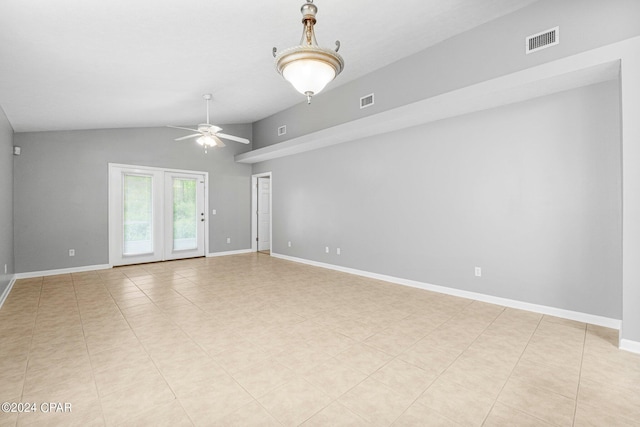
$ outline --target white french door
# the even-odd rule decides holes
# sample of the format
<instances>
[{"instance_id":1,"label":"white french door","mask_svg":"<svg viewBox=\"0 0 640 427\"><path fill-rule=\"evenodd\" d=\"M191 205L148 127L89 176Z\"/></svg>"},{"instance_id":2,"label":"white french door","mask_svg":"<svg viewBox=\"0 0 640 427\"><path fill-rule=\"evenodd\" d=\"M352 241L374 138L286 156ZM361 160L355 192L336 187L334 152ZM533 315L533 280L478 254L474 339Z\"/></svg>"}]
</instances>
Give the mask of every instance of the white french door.
<instances>
[{"instance_id":1,"label":"white french door","mask_svg":"<svg viewBox=\"0 0 640 427\"><path fill-rule=\"evenodd\" d=\"M109 228L110 264L114 266L204 256L206 241L206 173L109 164Z\"/></svg>"},{"instance_id":2,"label":"white french door","mask_svg":"<svg viewBox=\"0 0 640 427\"><path fill-rule=\"evenodd\" d=\"M201 256L204 256L205 216L205 180L203 175L172 172L165 172L165 215L164 260Z\"/></svg>"}]
</instances>

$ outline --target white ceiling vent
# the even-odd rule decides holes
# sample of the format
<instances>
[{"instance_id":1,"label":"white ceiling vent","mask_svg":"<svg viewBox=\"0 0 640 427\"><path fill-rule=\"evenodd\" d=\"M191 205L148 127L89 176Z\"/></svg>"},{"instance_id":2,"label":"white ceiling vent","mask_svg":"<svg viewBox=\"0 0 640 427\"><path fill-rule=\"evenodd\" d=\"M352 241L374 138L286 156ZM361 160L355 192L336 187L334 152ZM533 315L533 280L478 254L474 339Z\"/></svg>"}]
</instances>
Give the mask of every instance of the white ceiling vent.
<instances>
[{"instance_id":1,"label":"white ceiling vent","mask_svg":"<svg viewBox=\"0 0 640 427\"><path fill-rule=\"evenodd\" d=\"M287 125L283 125L283 126L278 127L277 132L279 137L280 136L285 135L287 131L286 126Z\"/></svg>"},{"instance_id":2,"label":"white ceiling vent","mask_svg":"<svg viewBox=\"0 0 640 427\"><path fill-rule=\"evenodd\" d=\"M530 36L526 37L526 54L527 54L543 49L559 44L559 26Z\"/></svg>"},{"instance_id":3,"label":"white ceiling vent","mask_svg":"<svg viewBox=\"0 0 640 427\"><path fill-rule=\"evenodd\" d=\"M374 104L374 94L372 93L370 94L360 98L360 109L362 109L370 106Z\"/></svg>"}]
</instances>

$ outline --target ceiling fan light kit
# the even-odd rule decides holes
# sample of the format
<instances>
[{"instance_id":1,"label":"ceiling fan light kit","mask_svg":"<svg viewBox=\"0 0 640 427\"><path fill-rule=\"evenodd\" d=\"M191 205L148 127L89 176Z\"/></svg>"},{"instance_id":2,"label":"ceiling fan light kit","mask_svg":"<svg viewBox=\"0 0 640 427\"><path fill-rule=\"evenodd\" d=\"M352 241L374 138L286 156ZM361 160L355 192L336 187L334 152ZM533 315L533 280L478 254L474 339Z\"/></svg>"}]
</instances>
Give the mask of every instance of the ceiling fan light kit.
<instances>
[{"instance_id":1,"label":"ceiling fan light kit","mask_svg":"<svg viewBox=\"0 0 640 427\"><path fill-rule=\"evenodd\" d=\"M174 126L166 126L168 127L178 129L191 131L196 133L182 137L176 138L175 141L180 141L197 137L196 142L204 148L206 154L209 147L224 147L225 145L220 138L242 143L247 144L251 143L248 139L222 133L221 134L222 128L211 124L209 118L209 103L212 98L212 94L205 94L203 97L206 103L206 114L207 120L205 124L199 124L196 129Z\"/></svg>"},{"instance_id":2,"label":"ceiling fan light kit","mask_svg":"<svg viewBox=\"0 0 640 427\"><path fill-rule=\"evenodd\" d=\"M301 8L303 29L300 45L289 48L277 53L277 48L272 48L277 71L282 75L284 79L291 83L296 90L307 97L307 103L310 104L312 97L322 91L327 84L340 74L344 67L344 59L337 53L340 47L340 42L336 41L336 50L319 47L316 41L314 30L316 22L317 7L313 4L313 0L308 0Z\"/></svg>"}]
</instances>

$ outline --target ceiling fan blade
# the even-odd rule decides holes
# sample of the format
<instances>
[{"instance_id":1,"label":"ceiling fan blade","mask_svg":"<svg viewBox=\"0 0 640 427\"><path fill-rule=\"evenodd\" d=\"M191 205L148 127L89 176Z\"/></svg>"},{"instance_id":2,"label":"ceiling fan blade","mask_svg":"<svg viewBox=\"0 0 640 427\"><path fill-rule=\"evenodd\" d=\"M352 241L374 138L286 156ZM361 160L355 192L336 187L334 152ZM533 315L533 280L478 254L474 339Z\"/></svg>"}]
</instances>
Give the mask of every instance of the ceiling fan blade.
<instances>
[{"instance_id":1,"label":"ceiling fan blade","mask_svg":"<svg viewBox=\"0 0 640 427\"><path fill-rule=\"evenodd\" d=\"M198 129L194 129L182 127L175 126L169 125L166 126L166 127L178 129L185 130L187 130L195 132L199 132L199 130Z\"/></svg>"},{"instance_id":2,"label":"ceiling fan blade","mask_svg":"<svg viewBox=\"0 0 640 427\"><path fill-rule=\"evenodd\" d=\"M194 134L178 138L175 139L175 141L180 141L196 137L201 136L203 135L200 133L196 133L198 134Z\"/></svg>"},{"instance_id":3,"label":"ceiling fan blade","mask_svg":"<svg viewBox=\"0 0 640 427\"><path fill-rule=\"evenodd\" d=\"M216 142L216 146L219 147L225 147L225 144L215 135L211 135L211 136L214 140Z\"/></svg>"},{"instance_id":4,"label":"ceiling fan blade","mask_svg":"<svg viewBox=\"0 0 640 427\"><path fill-rule=\"evenodd\" d=\"M232 141L239 142L245 144L249 144L250 142L248 139L240 137L230 135L222 133L217 133L216 135L222 138L224 138Z\"/></svg>"}]
</instances>

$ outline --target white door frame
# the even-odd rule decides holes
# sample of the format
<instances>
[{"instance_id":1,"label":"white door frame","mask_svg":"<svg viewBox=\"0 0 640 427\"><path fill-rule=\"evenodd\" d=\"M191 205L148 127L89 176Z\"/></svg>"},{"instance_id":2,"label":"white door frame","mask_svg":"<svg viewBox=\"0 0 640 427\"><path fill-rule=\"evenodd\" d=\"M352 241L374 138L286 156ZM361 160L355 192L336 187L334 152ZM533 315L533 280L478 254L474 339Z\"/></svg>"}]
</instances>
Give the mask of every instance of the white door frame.
<instances>
[{"instance_id":1,"label":"white door frame","mask_svg":"<svg viewBox=\"0 0 640 427\"><path fill-rule=\"evenodd\" d=\"M257 190L258 178L264 177L268 177L271 179L270 194L269 193L270 198L269 202L270 206L270 220L269 224L270 232L270 245L269 249L272 253L273 241L272 225L273 219L273 206L272 202L273 192L273 181L272 172L261 173L252 175L251 183L252 187L252 202L251 206L252 212L251 219L252 217L251 234L251 248L252 252L257 252L258 248L257 242L258 232L258 192Z\"/></svg>"},{"instance_id":2,"label":"white door frame","mask_svg":"<svg viewBox=\"0 0 640 427\"><path fill-rule=\"evenodd\" d=\"M209 253L209 187L208 180L209 176L208 172L154 167L114 163L108 163L108 225L109 265L113 267L117 256L115 250L115 242L118 240L114 233L118 233L120 230L114 230L112 226L113 220L113 215L120 214L113 209L114 203L115 191L112 187L111 180L113 169L118 168L132 169L141 173L160 172L178 173L204 175L204 210L205 214L204 237L204 257ZM164 250L161 258L164 260Z\"/></svg>"}]
</instances>

